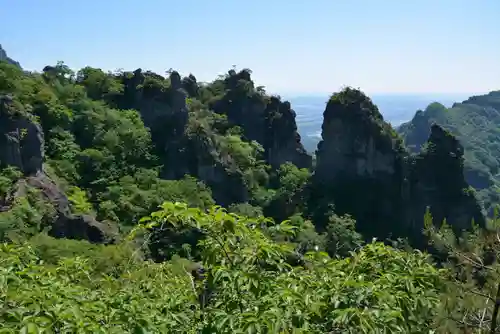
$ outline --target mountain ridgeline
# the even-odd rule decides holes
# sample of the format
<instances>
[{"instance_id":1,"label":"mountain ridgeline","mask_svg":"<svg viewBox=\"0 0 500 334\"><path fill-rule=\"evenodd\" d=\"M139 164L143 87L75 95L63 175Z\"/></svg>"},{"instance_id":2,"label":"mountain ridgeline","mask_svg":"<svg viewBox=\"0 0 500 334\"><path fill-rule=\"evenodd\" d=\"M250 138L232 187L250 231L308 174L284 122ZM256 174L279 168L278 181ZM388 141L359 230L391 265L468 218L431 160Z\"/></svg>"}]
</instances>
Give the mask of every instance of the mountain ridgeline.
<instances>
[{"instance_id":1,"label":"mountain ridgeline","mask_svg":"<svg viewBox=\"0 0 500 334\"><path fill-rule=\"evenodd\" d=\"M132 72L105 73L99 69L87 67L75 73L62 63L45 67L41 73L23 72L18 66L4 62L1 66L1 160L5 170L15 168L23 174L12 180L4 193L2 215L13 216L20 196L32 188L40 193L27 198L26 205L35 207L44 203L46 211L29 224L34 234L46 228L54 235L86 239L102 242L116 239L120 229L126 231L166 200L182 201L193 207L206 208L215 203L250 216L264 215L278 220L299 216L303 219L311 219L318 233L327 228L331 214L350 215L357 223L357 231L367 238L407 238L422 247L423 214L429 209L437 223L445 220L458 231L469 228L472 219L482 227L486 223L474 195L463 178L463 148L453 136L438 125L433 125L426 137L426 148L416 155L410 155L396 131L385 122L377 107L359 90L348 88L332 95L325 110L321 141L318 146L315 170L311 158L303 148L290 103L269 95L251 80L251 70L231 71L210 83L199 83L193 74L182 77L174 70L166 77L139 69ZM27 220L12 216L1 232L10 236L17 228L25 232ZM196 238L184 235L195 246Z\"/></svg>"},{"instance_id":2,"label":"mountain ridgeline","mask_svg":"<svg viewBox=\"0 0 500 334\"><path fill-rule=\"evenodd\" d=\"M331 95L324 112L321 138L314 159L304 150L291 104L255 85L249 69L231 70L208 83L199 82L193 74L182 76L172 69L165 77L146 70L107 72L89 66L75 72L61 62L37 72L25 71L2 50L0 61L0 272L0 302L0 324L11 332L112 333L423 333L432 328L437 333L459 333L470 325L495 328L498 309L486 304L497 289L500 249L496 232L488 229L498 221L486 218L473 186L483 199L497 200L492 194L497 183L498 167L494 123L498 115L499 94L474 97L447 110L436 103L417 113L412 121L395 131L384 119L374 102L360 90L347 87ZM432 256L411 247L431 251ZM482 314L479 326L476 315Z\"/></svg>"}]
</instances>

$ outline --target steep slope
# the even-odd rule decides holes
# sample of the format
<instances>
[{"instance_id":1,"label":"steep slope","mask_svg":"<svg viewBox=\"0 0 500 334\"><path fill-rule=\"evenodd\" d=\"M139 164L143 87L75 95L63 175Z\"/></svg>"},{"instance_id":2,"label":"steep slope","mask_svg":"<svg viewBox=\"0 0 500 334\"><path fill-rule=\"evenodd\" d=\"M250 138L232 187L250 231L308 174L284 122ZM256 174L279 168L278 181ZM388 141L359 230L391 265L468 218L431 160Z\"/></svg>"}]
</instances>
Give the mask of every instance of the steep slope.
<instances>
[{"instance_id":1,"label":"steep slope","mask_svg":"<svg viewBox=\"0 0 500 334\"><path fill-rule=\"evenodd\" d=\"M383 117L369 98L356 89L347 88L339 93L333 94L326 106L322 128L322 141L318 144L316 168L314 177L317 189L332 199L335 204L335 210L339 213L349 213L355 217L361 230L368 235L388 235L392 232L400 236L404 231L394 231L395 221L403 221L403 168L404 150L398 138L391 127L383 121Z\"/></svg>"},{"instance_id":2,"label":"steep slope","mask_svg":"<svg viewBox=\"0 0 500 334\"><path fill-rule=\"evenodd\" d=\"M151 131L152 139L164 166L162 176L173 180L187 174L195 176L209 185L217 202L223 205L252 201L262 202L263 190L267 183L267 163L275 169L288 161L300 167L311 168L311 158L305 151L300 141L295 120L295 114L289 103L283 102L277 97L267 96L261 87L255 88L248 69L240 72L231 71L224 77L208 84L199 84L193 74L183 78L176 71L172 71L167 79L152 72L144 72L140 69L133 72L127 72L116 77L123 86L123 93L115 95L111 100L121 109L135 109L139 111L145 124Z\"/></svg>"},{"instance_id":3,"label":"steep slope","mask_svg":"<svg viewBox=\"0 0 500 334\"><path fill-rule=\"evenodd\" d=\"M180 200L202 208L217 203L226 206L242 204L238 209L260 210L273 202L273 212L295 213L298 209L283 198L284 194L272 188L280 187L279 182L271 183L280 166L288 162L307 168L311 167L311 158L302 148L295 121L295 114L288 103L267 95L262 88L255 88L246 70L239 73L231 71L224 77L208 84L198 83L193 75L183 78L174 70L166 77L141 69L131 72L106 73L99 69L87 67L75 73L62 63L45 67L41 73L24 72L19 68L0 61L0 92L13 96L12 103L15 109L36 120L36 132L30 130L24 141L26 147L37 137L32 134L39 133L44 139L44 147L38 145L39 152L28 156L16 155L16 162L8 150L3 151L1 158L5 165L27 168L34 163L44 163L61 181L62 192L67 194L73 211L96 216L98 220L117 223L124 228L133 225L165 200ZM240 76L245 77L244 83L248 90L244 95L233 81ZM10 124L5 122L3 131L7 134L12 132ZM287 209L282 208L276 203L286 203Z\"/></svg>"},{"instance_id":4,"label":"steep slope","mask_svg":"<svg viewBox=\"0 0 500 334\"><path fill-rule=\"evenodd\" d=\"M239 72L233 70L229 71L227 76L220 82L216 82L212 85L224 85L223 95L218 95L210 101L211 108L221 114L226 114L230 122L243 128L243 132L246 138L257 141L262 144L265 151L266 160L275 168L287 162L291 162L300 168L310 168L312 163L311 157L306 152L301 142L301 138L298 133L295 119L296 115L288 101L282 102L279 97L266 95L262 87L255 88L251 76L250 70L245 69Z\"/></svg>"},{"instance_id":5,"label":"steep slope","mask_svg":"<svg viewBox=\"0 0 500 334\"><path fill-rule=\"evenodd\" d=\"M63 237L73 239L84 239L98 243L111 242L118 236L112 225L99 222L91 215L75 215L70 208L70 203L65 193L47 174L43 165L44 161L44 133L33 115L26 113L22 106L15 103L15 97L8 95L0 95L0 173L4 177L3 181L9 180L11 184L7 189L3 188L0 198L0 239L17 238L27 234L34 235L43 230L48 230L49 234L56 237ZM10 167L12 172L5 173ZM15 170L21 173L11 173ZM5 178L6 174L11 177Z\"/></svg>"},{"instance_id":6,"label":"steep slope","mask_svg":"<svg viewBox=\"0 0 500 334\"><path fill-rule=\"evenodd\" d=\"M432 124L437 123L457 137L464 148L465 154L465 165L464 172L467 182L478 191L479 196L487 210L491 213L493 204L498 203L500 197L498 192L500 181L499 169L500 165L500 90L485 95L474 96L461 103L455 103L452 108L448 109L437 103L430 104L425 110L418 110L413 119L409 122L401 125L398 130L411 152L419 152L426 139L429 135Z\"/></svg>"},{"instance_id":7,"label":"steep slope","mask_svg":"<svg viewBox=\"0 0 500 334\"><path fill-rule=\"evenodd\" d=\"M485 227L485 221L480 203L476 197L474 191L464 179L464 149L458 140L449 132L436 124L432 124L431 131L428 139L420 153L412 156L409 160L409 169L408 176L410 193L408 206L410 211L408 216L411 220L410 225L421 228L422 214L428 206L435 222L440 223L446 220L456 233L470 228L472 220L480 226Z\"/></svg>"},{"instance_id":8,"label":"steep slope","mask_svg":"<svg viewBox=\"0 0 500 334\"><path fill-rule=\"evenodd\" d=\"M16 66L21 67L20 64L16 61L8 57L6 51L3 49L1 43L0 45L0 61L4 61L8 63Z\"/></svg>"},{"instance_id":9,"label":"steep slope","mask_svg":"<svg viewBox=\"0 0 500 334\"><path fill-rule=\"evenodd\" d=\"M145 125L150 129L153 143L164 167L161 172L161 176L168 179L178 179L187 174L192 175L202 180L212 189L214 196L218 203L228 205L234 202L246 202L249 198L249 190L244 183L244 173L230 155L224 155L217 147L219 138L215 126L214 114L202 106L190 106L191 102L181 80L180 75L174 70L167 79L154 73L137 70L132 73L126 73L117 78L124 86L123 94L113 98L120 109L134 109L138 110Z\"/></svg>"},{"instance_id":10,"label":"steep slope","mask_svg":"<svg viewBox=\"0 0 500 334\"><path fill-rule=\"evenodd\" d=\"M63 63L45 67L43 73L28 73L6 62L0 62L0 95L2 95L0 135L1 184L2 232L19 231L27 237L47 228L52 235L102 242L116 236L116 224L125 229L156 208L165 200L183 201L192 205L201 207L214 204L210 192L203 184L192 178L168 181L158 178L159 166L152 152L151 135L135 110L117 110L100 101L89 99L84 84L74 82L87 77L80 72L78 78ZM95 97L99 93L108 98L121 91L120 85L111 80L100 81L99 77L93 77L88 94ZM13 167L22 173L12 173Z\"/></svg>"},{"instance_id":11,"label":"steep slope","mask_svg":"<svg viewBox=\"0 0 500 334\"><path fill-rule=\"evenodd\" d=\"M322 141L318 144L316 172L314 176L315 190L313 197L329 198L334 202L336 212L340 214L349 213L357 220L358 226L365 236L391 237L408 236L419 244L425 210L428 206L439 224L445 218L451 225L460 229L469 227L472 220L484 227L484 218L473 194L465 191L468 187L462 176L462 151L457 141L437 126L433 127L427 144L429 149L414 157L410 157L404 148L402 140L382 116L372 101L359 90L347 88L342 91L332 95L326 107L322 129ZM449 186L446 181L454 182Z\"/></svg>"}]
</instances>

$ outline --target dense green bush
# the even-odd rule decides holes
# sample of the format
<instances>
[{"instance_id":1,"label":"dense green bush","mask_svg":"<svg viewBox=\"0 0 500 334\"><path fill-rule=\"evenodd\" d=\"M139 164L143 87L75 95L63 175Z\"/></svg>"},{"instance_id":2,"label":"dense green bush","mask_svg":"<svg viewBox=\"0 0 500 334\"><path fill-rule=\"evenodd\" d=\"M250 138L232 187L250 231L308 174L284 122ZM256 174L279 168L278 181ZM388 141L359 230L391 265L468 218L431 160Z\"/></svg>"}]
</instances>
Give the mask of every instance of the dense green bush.
<instances>
[{"instance_id":1,"label":"dense green bush","mask_svg":"<svg viewBox=\"0 0 500 334\"><path fill-rule=\"evenodd\" d=\"M255 225L265 225L282 233L293 234L295 229L289 222L274 224L265 218L251 219L228 213L216 206L206 213L183 204L167 202L129 235L156 233L164 224L197 228L205 237L200 243L205 280L194 280L185 261L157 264L142 262L119 246L94 246L74 241L56 242L41 236L21 245L2 245L0 249L0 302L7 307L0 310L0 318L4 330L91 333L156 332L167 333L316 333L339 332L365 333L388 332L422 333L432 325L439 299L442 272L433 267L427 256L419 252L406 253L378 243L368 244L348 258L336 260L321 252L306 253L304 266L291 266L284 261L293 248L287 243L274 243ZM122 270L112 272L108 269L122 266Z\"/></svg>"}]
</instances>

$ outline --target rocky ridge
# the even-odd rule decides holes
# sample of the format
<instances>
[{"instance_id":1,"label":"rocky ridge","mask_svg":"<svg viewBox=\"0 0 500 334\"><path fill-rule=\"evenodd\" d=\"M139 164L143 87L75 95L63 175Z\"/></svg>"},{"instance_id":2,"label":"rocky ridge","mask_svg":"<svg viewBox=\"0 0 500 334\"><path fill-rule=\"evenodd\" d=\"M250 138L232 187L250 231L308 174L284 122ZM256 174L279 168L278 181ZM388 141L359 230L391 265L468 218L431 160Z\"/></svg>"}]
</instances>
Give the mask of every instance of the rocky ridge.
<instances>
[{"instance_id":1,"label":"rocky ridge","mask_svg":"<svg viewBox=\"0 0 500 334\"><path fill-rule=\"evenodd\" d=\"M139 111L145 125L151 129L152 137L160 156L164 157L164 165L169 167L163 170L162 176L168 179L177 179L186 174L194 175L212 188L214 197L219 204L226 205L236 202L245 202L249 200L251 190L245 183L245 178L236 161L229 155L223 153L219 148L218 133L213 133L213 128L218 128L217 119L199 103L205 101L214 112L227 118L228 123L220 126L220 132L225 133L229 127L236 126L241 128L244 139L249 142L254 141L261 145L265 162L276 168L286 162L291 162L300 167L311 168L312 160L301 144L295 120L296 115L288 102L283 102L277 97L268 97L255 87L247 69L239 72L229 71L225 78L205 86L198 83L193 75L182 78L177 71L172 71L167 78L139 69L133 72L125 74L121 79L124 86L124 94L115 100L118 107L122 109L132 108ZM204 101L204 90L219 90L220 94L215 99ZM208 127L198 121L202 112L207 114ZM190 113L197 113L196 117L190 117ZM131 95L134 98L123 98Z\"/></svg>"},{"instance_id":2,"label":"rocky ridge","mask_svg":"<svg viewBox=\"0 0 500 334\"><path fill-rule=\"evenodd\" d=\"M457 140L449 133L436 124L432 126L425 150L413 156L407 152L400 137L396 133L384 120L378 109L367 96L357 89L347 88L342 91L332 95L326 107L322 129L322 141L318 144L317 157L317 165L314 181L322 195L333 200L336 212L352 214L357 221L359 229L365 234L381 238L411 235L420 236L425 212L428 207L436 223L446 220L449 224L459 230L470 228L472 219L480 226L485 226L485 219L474 193L470 189L463 176L463 149Z\"/></svg>"}]
</instances>

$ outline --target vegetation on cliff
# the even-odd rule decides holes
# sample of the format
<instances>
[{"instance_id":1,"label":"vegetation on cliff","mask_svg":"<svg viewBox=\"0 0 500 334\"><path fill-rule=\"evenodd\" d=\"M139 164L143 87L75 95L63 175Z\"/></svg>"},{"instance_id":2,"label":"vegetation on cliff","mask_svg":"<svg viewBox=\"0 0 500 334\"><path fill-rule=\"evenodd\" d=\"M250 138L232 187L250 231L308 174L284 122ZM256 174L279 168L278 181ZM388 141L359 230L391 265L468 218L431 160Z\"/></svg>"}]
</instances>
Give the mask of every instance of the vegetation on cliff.
<instances>
[{"instance_id":1,"label":"vegetation on cliff","mask_svg":"<svg viewBox=\"0 0 500 334\"><path fill-rule=\"evenodd\" d=\"M432 214L440 222L445 219L459 231L468 228L473 219L480 227L485 225L484 218L473 192L468 192L468 186L463 177L463 151L457 140L436 125L426 140L427 149L417 156L410 156L406 150L401 139L389 124L385 122L378 109L366 95L357 89L347 88L332 95L325 110L322 131L322 141L318 144L316 169L313 182L314 190L311 196L313 202L317 202L319 198L329 198L335 205L336 212L342 214L350 214L356 219L359 231L366 236L375 236L382 239L389 238L408 238L412 245L422 247L425 242L422 238L423 218L428 207Z\"/></svg>"},{"instance_id":2,"label":"vegetation on cliff","mask_svg":"<svg viewBox=\"0 0 500 334\"><path fill-rule=\"evenodd\" d=\"M411 121L400 126L398 131L411 151L418 152L429 136L431 125L437 123L457 137L464 148L465 160L465 176L468 183L477 190L479 196L488 212L492 215L494 206L500 202L499 191L500 144L498 127L500 123L500 91L493 91L488 94L471 97L463 102L454 104L450 109L438 103L431 104L424 110L419 110Z\"/></svg>"},{"instance_id":3,"label":"vegetation on cliff","mask_svg":"<svg viewBox=\"0 0 500 334\"><path fill-rule=\"evenodd\" d=\"M252 83L250 70L231 71L210 83L199 83L193 74L183 77L173 70L165 77L142 69L109 73L88 66L75 73L63 63L45 67L41 73L23 71L17 66L0 60L0 236L2 243L0 250L0 328L6 332L157 333L421 333L431 329L440 332L495 326L495 312L480 291L492 294L498 276L496 262L484 260L496 252L495 230L488 230L475 196L463 178L463 149L453 136L436 125L426 140L425 149L417 156L409 156L400 137L383 119L376 106L359 90L346 88L332 96L324 113L323 140L318 147L316 170L302 146L291 105ZM462 301L458 292L464 287L476 289ZM468 312L483 312L480 324ZM460 255L475 260L472 267ZM475 237L474 250L466 241ZM460 242L448 243L450 236Z\"/></svg>"}]
</instances>

